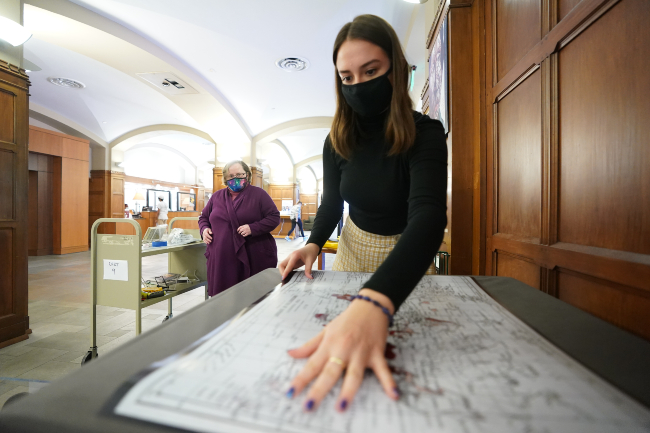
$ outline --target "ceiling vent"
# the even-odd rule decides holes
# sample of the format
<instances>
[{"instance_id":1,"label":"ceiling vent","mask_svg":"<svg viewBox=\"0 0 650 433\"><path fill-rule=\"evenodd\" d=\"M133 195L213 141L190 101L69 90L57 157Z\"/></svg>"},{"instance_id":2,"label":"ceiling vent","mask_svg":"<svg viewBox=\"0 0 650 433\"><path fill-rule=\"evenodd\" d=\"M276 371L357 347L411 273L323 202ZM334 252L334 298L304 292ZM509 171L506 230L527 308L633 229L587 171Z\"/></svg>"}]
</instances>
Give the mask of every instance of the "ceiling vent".
<instances>
[{"instance_id":1,"label":"ceiling vent","mask_svg":"<svg viewBox=\"0 0 650 433\"><path fill-rule=\"evenodd\" d=\"M168 72L155 72L151 73L136 73L139 77L150 83L159 89L171 95L190 94L195 94L200 93L191 86L173 74Z\"/></svg>"},{"instance_id":2,"label":"ceiling vent","mask_svg":"<svg viewBox=\"0 0 650 433\"><path fill-rule=\"evenodd\" d=\"M66 78L56 77L48 77L47 80L51 83L58 86L62 87L78 89L82 89L86 87L86 85L78 81Z\"/></svg>"},{"instance_id":3,"label":"ceiling vent","mask_svg":"<svg viewBox=\"0 0 650 433\"><path fill-rule=\"evenodd\" d=\"M308 68L309 64L308 60L296 57L289 57L277 61L276 64L279 68L289 72L295 72L302 71Z\"/></svg>"}]
</instances>

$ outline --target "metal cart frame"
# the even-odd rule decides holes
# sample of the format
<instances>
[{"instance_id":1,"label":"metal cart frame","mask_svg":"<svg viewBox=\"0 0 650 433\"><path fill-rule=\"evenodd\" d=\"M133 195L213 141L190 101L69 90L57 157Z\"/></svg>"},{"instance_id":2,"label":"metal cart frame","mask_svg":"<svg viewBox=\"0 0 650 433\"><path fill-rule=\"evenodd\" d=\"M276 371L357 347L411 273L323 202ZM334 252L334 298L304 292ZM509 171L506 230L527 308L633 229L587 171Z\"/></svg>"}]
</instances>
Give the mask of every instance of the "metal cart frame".
<instances>
[{"instance_id":1,"label":"metal cart frame","mask_svg":"<svg viewBox=\"0 0 650 433\"><path fill-rule=\"evenodd\" d=\"M207 273L207 264L204 256L206 245L202 242L174 246L158 247L142 250L142 230L139 224L132 219L118 218L102 218L95 221L91 229L91 322L90 349L81 361L82 365L98 356L96 340L97 323L96 316L96 306L101 305L136 310L136 335L141 334L141 310L159 302L168 301L168 313L163 322L172 318L172 298L199 287L205 287L205 299L208 300ZM142 257L168 253L168 272L182 274L187 271L188 276L197 276L200 281L174 285L175 290L160 297L141 300ZM115 260L126 261L128 266L128 277L126 281L103 278L105 260ZM122 223L130 224L135 228L136 235L97 234L98 226L103 223ZM196 220L196 217L175 217L170 222L167 229L171 230L175 221L182 220ZM184 229L185 232L196 236L200 230L192 229Z\"/></svg>"}]
</instances>

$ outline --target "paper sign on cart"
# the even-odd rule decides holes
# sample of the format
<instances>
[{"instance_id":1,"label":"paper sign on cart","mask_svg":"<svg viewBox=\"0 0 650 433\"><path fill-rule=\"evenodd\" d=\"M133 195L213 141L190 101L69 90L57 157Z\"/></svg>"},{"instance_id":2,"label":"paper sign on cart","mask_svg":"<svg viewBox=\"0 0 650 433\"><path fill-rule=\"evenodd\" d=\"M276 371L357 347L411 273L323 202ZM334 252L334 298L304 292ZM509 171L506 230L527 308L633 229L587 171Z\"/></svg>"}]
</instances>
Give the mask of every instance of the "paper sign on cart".
<instances>
[{"instance_id":1,"label":"paper sign on cart","mask_svg":"<svg viewBox=\"0 0 650 433\"><path fill-rule=\"evenodd\" d=\"M104 259L104 273L103 280L111 280L128 281L128 260L116 260Z\"/></svg>"}]
</instances>

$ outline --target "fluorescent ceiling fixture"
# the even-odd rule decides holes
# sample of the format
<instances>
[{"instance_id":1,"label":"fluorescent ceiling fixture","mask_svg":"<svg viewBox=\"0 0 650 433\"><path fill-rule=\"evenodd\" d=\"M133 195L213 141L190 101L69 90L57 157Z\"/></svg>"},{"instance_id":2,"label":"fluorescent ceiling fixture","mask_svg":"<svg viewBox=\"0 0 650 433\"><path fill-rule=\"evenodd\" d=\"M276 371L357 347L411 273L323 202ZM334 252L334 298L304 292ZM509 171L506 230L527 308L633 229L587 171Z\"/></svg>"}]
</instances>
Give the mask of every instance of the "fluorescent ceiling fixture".
<instances>
[{"instance_id":1,"label":"fluorescent ceiling fixture","mask_svg":"<svg viewBox=\"0 0 650 433\"><path fill-rule=\"evenodd\" d=\"M23 44L32 37L32 33L16 22L6 17L0 16L0 39L2 39L14 46L18 46Z\"/></svg>"},{"instance_id":2,"label":"fluorescent ceiling fixture","mask_svg":"<svg viewBox=\"0 0 650 433\"><path fill-rule=\"evenodd\" d=\"M429 0L404 0L405 2L417 4L422 4L427 2Z\"/></svg>"}]
</instances>

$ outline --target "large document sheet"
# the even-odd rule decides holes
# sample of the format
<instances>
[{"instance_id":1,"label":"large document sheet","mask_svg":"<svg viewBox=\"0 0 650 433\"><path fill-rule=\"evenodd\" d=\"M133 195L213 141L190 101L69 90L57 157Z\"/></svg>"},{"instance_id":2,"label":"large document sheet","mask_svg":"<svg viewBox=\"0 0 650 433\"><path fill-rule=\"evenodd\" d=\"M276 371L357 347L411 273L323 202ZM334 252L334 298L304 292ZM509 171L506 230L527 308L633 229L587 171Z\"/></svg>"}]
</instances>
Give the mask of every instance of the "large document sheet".
<instances>
[{"instance_id":1,"label":"large document sheet","mask_svg":"<svg viewBox=\"0 0 650 433\"><path fill-rule=\"evenodd\" d=\"M402 394L399 402L391 401L383 392L376 378L368 373L357 396L346 413L337 413L334 408L341 381L315 412L304 413L302 395L290 401L285 396L289 383L307 361L290 359L285 350L297 347L318 333L324 325L347 307L349 296L358 293L368 274L332 272L314 272L315 280L309 280L299 273L248 312L189 353L155 370L136 384L115 408L117 414L190 430L205 432L439 432L650 432L650 412L591 373L554 347L498 304L468 277L426 276L397 313L395 327L391 329L386 355Z\"/></svg>"}]
</instances>

